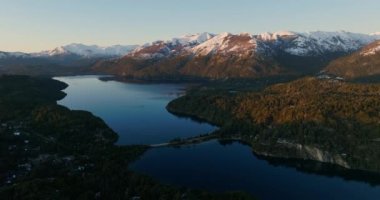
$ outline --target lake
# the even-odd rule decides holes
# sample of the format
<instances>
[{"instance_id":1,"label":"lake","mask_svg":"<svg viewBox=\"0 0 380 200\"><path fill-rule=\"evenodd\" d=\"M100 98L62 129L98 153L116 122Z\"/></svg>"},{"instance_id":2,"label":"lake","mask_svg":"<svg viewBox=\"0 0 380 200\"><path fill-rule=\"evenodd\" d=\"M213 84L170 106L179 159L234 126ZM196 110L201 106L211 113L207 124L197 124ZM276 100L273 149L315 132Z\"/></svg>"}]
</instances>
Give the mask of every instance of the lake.
<instances>
[{"instance_id":1,"label":"lake","mask_svg":"<svg viewBox=\"0 0 380 200\"><path fill-rule=\"evenodd\" d=\"M76 76L72 77L56 77L55 79L66 83L70 86L63 91L68 95L58 103L74 110L86 110L103 119L119 136L118 145L143 144L153 144L165 142L179 137L183 138L195 136L213 131L217 128L208 124L194 121L188 118L180 118L167 112L166 105L172 100L183 94L186 85L182 84L143 84L125 83L114 81L103 81L99 80L98 76Z\"/></svg>"},{"instance_id":2,"label":"lake","mask_svg":"<svg viewBox=\"0 0 380 200\"><path fill-rule=\"evenodd\" d=\"M214 140L200 144L184 146L180 148L167 147L151 149L129 167L133 170L148 175L164 183L217 192L232 191L244 191L252 194L262 199L380 199L379 177L366 173L344 169L310 161L295 161L263 158L254 154L250 147L237 142L223 142ZM165 108L168 102L181 95L187 86L183 84L138 84L99 80L97 76L78 76L74 77L59 77L55 79L65 82L70 85L65 91L68 95L58 103L76 110L87 110L100 117L120 136L118 145L139 144L152 144L166 142L175 138L195 136L215 130L216 127L189 119L177 117L167 112Z\"/></svg>"}]
</instances>

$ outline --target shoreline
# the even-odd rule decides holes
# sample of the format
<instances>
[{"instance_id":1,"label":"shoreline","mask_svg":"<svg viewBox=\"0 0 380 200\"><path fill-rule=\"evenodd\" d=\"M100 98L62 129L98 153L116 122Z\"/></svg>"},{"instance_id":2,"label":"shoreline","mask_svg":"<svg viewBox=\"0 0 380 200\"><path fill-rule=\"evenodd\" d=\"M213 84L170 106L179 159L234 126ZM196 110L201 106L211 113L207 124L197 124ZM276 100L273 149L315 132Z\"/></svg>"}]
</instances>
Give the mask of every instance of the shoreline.
<instances>
[{"instance_id":1,"label":"shoreline","mask_svg":"<svg viewBox=\"0 0 380 200\"><path fill-rule=\"evenodd\" d=\"M344 160L344 156L331 154L327 151L320 150L319 148L295 143L284 142L284 143L278 140L274 146L266 143L254 142L241 136L225 135L227 134L218 135L220 131L224 125L216 123L206 117L199 116L195 114L189 114L176 109L172 106L172 102L176 101L178 99L175 99L169 103L166 108L169 112L177 116L181 117L185 117L197 120L204 123L208 123L216 126L220 128L211 134L215 140L216 139L228 140L237 141L249 145L253 152L258 155L270 158L290 159L297 159L301 161L307 160L312 161L328 164L335 165L344 168L348 170L357 170L371 173L375 173L380 175L379 171L364 169L351 166ZM272 149L276 148L283 149L287 151L293 152L295 155L279 153L267 151L263 151L259 149ZM191 137L190 140L194 140Z\"/></svg>"}]
</instances>

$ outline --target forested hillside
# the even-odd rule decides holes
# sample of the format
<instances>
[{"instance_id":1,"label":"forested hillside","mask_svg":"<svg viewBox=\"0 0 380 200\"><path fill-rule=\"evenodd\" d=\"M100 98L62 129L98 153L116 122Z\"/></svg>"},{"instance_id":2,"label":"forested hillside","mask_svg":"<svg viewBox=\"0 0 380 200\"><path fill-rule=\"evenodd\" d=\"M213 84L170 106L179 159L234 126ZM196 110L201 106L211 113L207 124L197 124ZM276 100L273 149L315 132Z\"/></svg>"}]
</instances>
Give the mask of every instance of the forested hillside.
<instances>
[{"instance_id":1,"label":"forested hillside","mask_svg":"<svg viewBox=\"0 0 380 200\"><path fill-rule=\"evenodd\" d=\"M293 157L316 160L338 164L348 168L353 168L380 172L379 158L380 146L378 142L380 138L380 84L358 84L343 82L334 79L324 80L313 78L304 78L289 83L277 84L269 87L259 92L243 92L231 93L231 91L196 90L191 92L187 95L171 102L168 106L168 110L174 113L194 116L217 124L221 126L220 134L229 137L240 138L252 144L255 150L263 154L281 157ZM325 156L319 157L317 152Z\"/></svg>"}]
</instances>

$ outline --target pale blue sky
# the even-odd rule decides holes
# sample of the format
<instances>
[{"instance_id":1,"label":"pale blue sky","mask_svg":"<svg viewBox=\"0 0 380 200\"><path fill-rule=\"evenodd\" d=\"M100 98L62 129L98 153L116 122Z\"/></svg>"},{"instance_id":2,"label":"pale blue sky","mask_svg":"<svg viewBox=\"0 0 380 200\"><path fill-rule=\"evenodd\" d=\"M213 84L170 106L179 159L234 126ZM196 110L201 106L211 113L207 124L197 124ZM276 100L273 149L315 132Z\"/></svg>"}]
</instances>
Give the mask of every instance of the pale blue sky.
<instances>
[{"instance_id":1,"label":"pale blue sky","mask_svg":"<svg viewBox=\"0 0 380 200\"><path fill-rule=\"evenodd\" d=\"M380 0L37 0L0 0L0 51L24 51L28 52L49 49L62 45L72 43L96 44L101 45L126 44L141 44L160 39L167 39L189 33L206 32L218 33L223 32L230 32L234 33L243 32L258 33L262 32L283 30L304 31L324 30L328 31L343 30L357 32L368 33L380 31Z\"/></svg>"}]
</instances>

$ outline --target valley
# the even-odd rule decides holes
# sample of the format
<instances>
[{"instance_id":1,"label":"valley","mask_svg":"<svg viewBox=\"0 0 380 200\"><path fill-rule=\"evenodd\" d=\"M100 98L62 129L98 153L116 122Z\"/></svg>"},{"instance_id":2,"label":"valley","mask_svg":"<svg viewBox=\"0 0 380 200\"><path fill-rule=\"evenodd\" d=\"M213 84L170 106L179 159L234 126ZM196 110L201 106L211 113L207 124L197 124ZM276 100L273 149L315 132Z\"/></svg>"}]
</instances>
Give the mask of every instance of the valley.
<instances>
[{"instance_id":1,"label":"valley","mask_svg":"<svg viewBox=\"0 0 380 200\"><path fill-rule=\"evenodd\" d=\"M260 200L380 200L380 22L380 0L236 0L232 1L124 0L107 1L101 0L58 1L0 0L0 200Z\"/></svg>"},{"instance_id":2,"label":"valley","mask_svg":"<svg viewBox=\"0 0 380 200\"><path fill-rule=\"evenodd\" d=\"M359 34L347 32L313 32L301 33L284 31L254 35L246 33L238 34L225 33L219 34L204 33L189 35L139 46L133 45L104 47L73 44L38 53L0 53L0 71L2 75L0 79L1 142L2 156L0 193L17 199L24 195L34 198L46 197L75 198L92 198L151 199L157 197L169 199L277 199L281 197L309 199L331 198L370 199L379 195L380 175L379 115L380 97L378 54L378 34ZM326 187L315 187L314 182L321 182ZM299 187L308 192L299 195ZM291 179L299 180L290 184ZM268 193L270 188L276 193Z\"/></svg>"}]
</instances>

